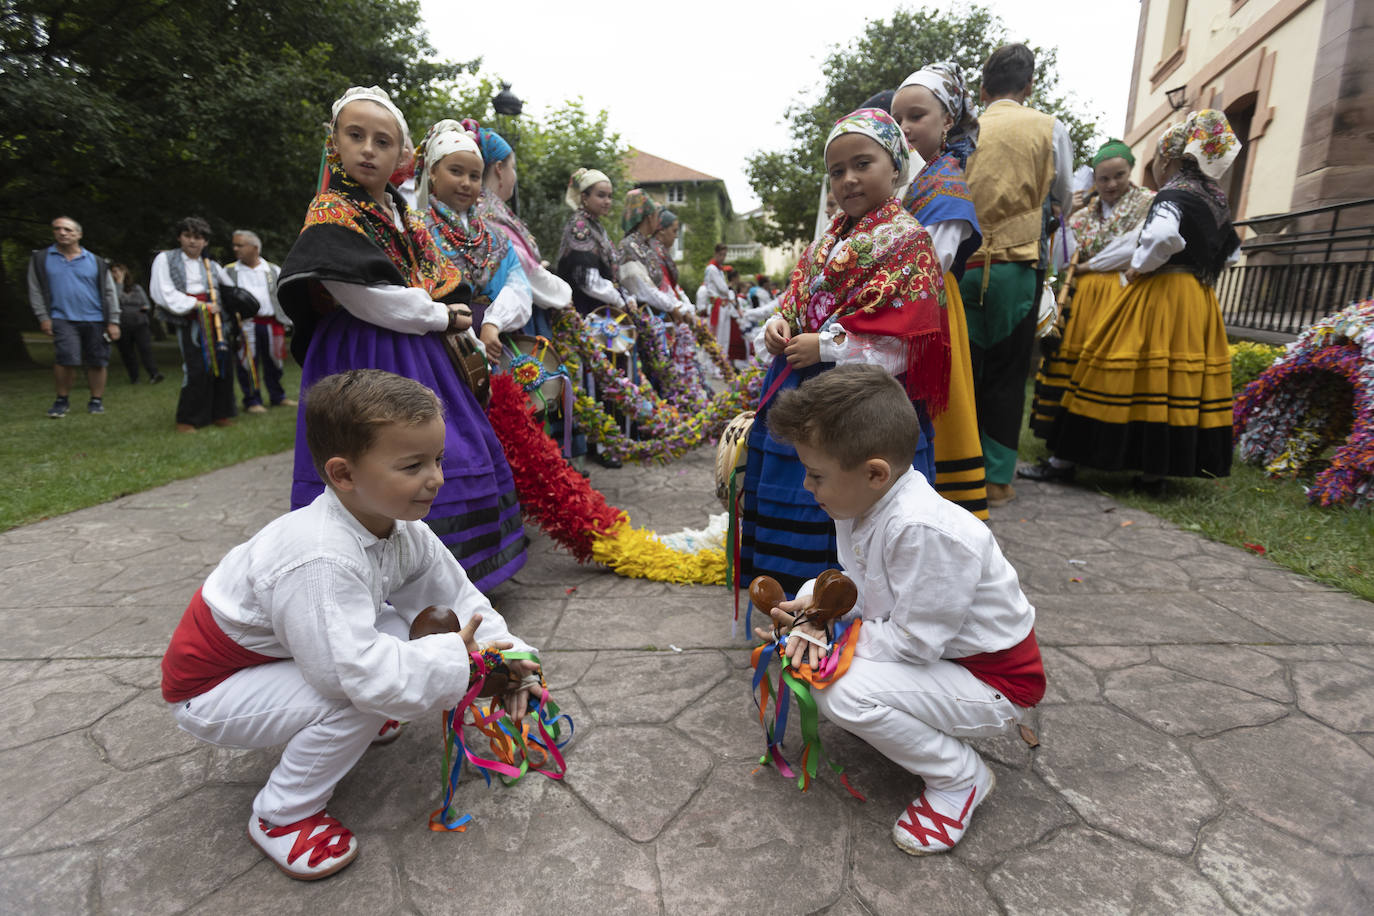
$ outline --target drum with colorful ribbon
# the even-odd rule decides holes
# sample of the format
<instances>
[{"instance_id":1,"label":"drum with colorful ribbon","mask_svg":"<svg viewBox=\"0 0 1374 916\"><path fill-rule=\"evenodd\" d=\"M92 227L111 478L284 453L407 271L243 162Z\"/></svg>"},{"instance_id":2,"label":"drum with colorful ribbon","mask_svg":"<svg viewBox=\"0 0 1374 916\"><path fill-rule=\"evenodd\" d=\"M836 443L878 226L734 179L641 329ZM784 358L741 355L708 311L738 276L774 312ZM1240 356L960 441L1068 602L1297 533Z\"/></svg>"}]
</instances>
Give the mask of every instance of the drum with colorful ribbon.
<instances>
[{"instance_id":1,"label":"drum with colorful ribbon","mask_svg":"<svg viewBox=\"0 0 1374 916\"><path fill-rule=\"evenodd\" d=\"M500 371L510 375L524 390L537 418L547 417L550 403L557 404L563 420L563 452L565 457L570 455L571 445L574 390L569 373L558 350L544 336L534 337L521 334L502 335L503 345L499 360Z\"/></svg>"}]
</instances>

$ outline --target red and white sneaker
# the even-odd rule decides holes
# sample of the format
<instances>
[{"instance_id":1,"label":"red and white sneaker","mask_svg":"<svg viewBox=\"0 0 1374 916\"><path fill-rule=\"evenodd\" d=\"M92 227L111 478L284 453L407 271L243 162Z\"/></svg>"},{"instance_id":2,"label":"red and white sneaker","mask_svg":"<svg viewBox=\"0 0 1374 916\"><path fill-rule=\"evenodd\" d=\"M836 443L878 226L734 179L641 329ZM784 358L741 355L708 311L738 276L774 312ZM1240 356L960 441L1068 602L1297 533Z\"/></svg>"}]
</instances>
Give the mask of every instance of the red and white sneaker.
<instances>
[{"instance_id":1,"label":"red and white sneaker","mask_svg":"<svg viewBox=\"0 0 1374 916\"><path fill-rule=\"evenodd\" d=\"M371 744L375 746L388 744L394 742L399 736L405 723L392 719L388 719L381 727L376 737L372 740Z\"/></svg>"},{"instance_id":2,"label":"red and white sneaker","mask_svg":"<svg viewBox=\"0 0 1374 916\"><path fill-rule=\"evenodd\" d=\"M906 808L893 827L892 838L899 849L911 855L924 855L949 851L958 843L968 828L973 812L996 786L995 773L979 758L978 763L979 771L973 787L952 803L946 794L925 791Z\"/></svg>"},{"instance_id":3,"label":"red and white sneaker","mask_svg":"<svg viewBox=\"0 0 1374 916\"><path fill-rule=\"evenodd\" d=\"M337 820L323 811L291 824L275 827L268 824L255 815L251 815L248 830L250 839L288 876L300 880L315 880L327 877L350 865L358 855L358 842L355 836Z\"/></svg>"}]
</instances>

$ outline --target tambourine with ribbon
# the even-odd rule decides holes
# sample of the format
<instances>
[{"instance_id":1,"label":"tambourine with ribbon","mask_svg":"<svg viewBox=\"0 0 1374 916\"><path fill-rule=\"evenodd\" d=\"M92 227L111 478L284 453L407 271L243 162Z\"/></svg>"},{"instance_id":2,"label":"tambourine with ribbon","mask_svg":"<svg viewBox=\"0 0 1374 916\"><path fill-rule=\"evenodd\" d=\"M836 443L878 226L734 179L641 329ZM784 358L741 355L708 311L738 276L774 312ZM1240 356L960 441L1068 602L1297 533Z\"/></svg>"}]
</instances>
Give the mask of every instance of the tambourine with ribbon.
<instances>
[{"instance_id":1,"label":"tambourine with ribbon","mask_svg":"<svg viewBox=\"0 0 1374 916\"><path fill-rule=\"evenodd\" d=\"M597 341L607 350L615 354L628 355L635 353L637 331L629 313L613 306L604 306L588 313L583 319L595 333Z\"/></svg>"},{"instance_id":2,"label":"tambourine with ribbon","mask_svg":"<svg viewBox=\"0 0 1374 916\"><path fill-rule=\"evenodd\" d=\"M556 348L544 336L533 337L521 334L503 335L503 346L499 362L501 371L510 374L525 392L537 416L546 416L550 402L560 404L563 420L563 453L566 458L571 454L574 389L569 372Z\"/></svg>"}]
</instances>

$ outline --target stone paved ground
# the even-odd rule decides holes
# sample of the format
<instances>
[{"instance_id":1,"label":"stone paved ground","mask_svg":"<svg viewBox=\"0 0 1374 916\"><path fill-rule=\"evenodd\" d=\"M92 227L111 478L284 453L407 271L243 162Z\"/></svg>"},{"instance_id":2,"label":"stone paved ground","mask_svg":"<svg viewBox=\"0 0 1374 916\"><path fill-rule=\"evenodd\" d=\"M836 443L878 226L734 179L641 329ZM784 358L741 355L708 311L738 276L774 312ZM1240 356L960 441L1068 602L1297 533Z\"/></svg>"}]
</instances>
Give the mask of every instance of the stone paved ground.
<instances>
[{"instance_id":1,"label":"stone paved ground","mask_svg":"<svg viewBox=\"0 0 1374 916\"><path fill-rule=\"evenodd\" d=\"M913 913L1371 913L1374 895L1374 607L1082 490L1026 486L1018 503L999 511L992 525L1036 606L1051 688L1038 714L1039 750L1011 738L978 742L998 774L998 787L953 855L920 860L901 855L887 838L892 819L917 790L914 781L844 734L828 726L823 739L869 802L854 802L828 777L807 794L757 763L761 741L748 696L747 650L731 638L726 591L632 581L574 563L537 535L524 573L493 596L518 632L542 646L556 696L578 723L566 785L533 778L510 790L466 780L459 799L477 822L465 835L438 835L424 828L440 787L438 717L410 724L397 744L372 750L339 789L330 809L361 835L364 851L352 869L316 885L283 878L243 836L249 802L274 760L271 754L210 749L176 731L157 693L159 655L189 596L225 551L284 509L290 457L278 455L0 535L0 692L0 907L11 913L242 913L251 911L337 913ZM610 499L661 532L703 523L711 510L709 455L702 452L674 465L595 474Z\"/></svg>"}]
</instances>

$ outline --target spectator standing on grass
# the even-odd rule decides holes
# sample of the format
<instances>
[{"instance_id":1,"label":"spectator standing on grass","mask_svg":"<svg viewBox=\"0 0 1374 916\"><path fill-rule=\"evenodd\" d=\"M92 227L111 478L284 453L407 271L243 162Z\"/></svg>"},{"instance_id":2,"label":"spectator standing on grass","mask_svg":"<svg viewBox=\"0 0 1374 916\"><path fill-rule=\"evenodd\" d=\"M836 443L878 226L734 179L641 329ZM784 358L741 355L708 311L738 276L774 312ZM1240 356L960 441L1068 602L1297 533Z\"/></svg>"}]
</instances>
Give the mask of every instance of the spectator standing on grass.
<instances>
[{"instance_id":1,"label":"spectator standing on grass","mask_svg":"<svg viewBox=\"0 0 1374 916\"><path fill-rule=\"evenodd\" d=\"M178 247L160 252L153 261L150 282L150 295L177 336L182 356L184 376L176 414L176 431L188 434L212 423L221 427L232 426L235 413L233 386L234 359L230 345L232 330L231 318L221 309L220 289L233 286L221 265L204 255L211 229L206 220L194 216L181 219L176 226Z\"/></svg>"},{"instance_id":2,"label":"spectator standing on grass","mask_svg":"<svg viewBox=\"0 0 1374 916\"><path fill-rule=\"evenodd\" d=\"M136 282L133 274L127 265L116 263L110 265L110 272L118 291L120 310L120 334L117 343L121 359L133 385L138 382L140 361L148 374L149 382L155 384L164 380L165 376L158 370L153 357L150 323L151 304L143 287Z\"/></svg>"},{"instance_id":3,"label":"spectator standing on grass","mask_svg":"<svg viewBox=\"0 0 1374 916\"><path fill-rule=\"evenodd\" d=\"M61 418L68 412L70 392L78 366L85 366L91 396L86 409L93 414L103 413L103 394L106 383L111 340L118 340L120 332L120 311L118 294L106 260L81 247L82 227L68 216L59 216L51 222L55 244L32 252L28 272L28 288L30 304L44 334L53 338L55 350L54 370L56 398L48 413L50 418Z\"/></svg>"},{"instance_id":4,"label":"spectator standing on grass","mask_svg":"<svg viewBox=\"0 0 1374 916\"><path fill-rule=\"evenodd\" d=\"M237 368L245 412L255 414L265 413L264 387L270 406L297 406L297 401L287 397L282 384L283 366L286 353L285 333L292 324L277 300L278 266L261 257L261 239L255 232L240 229L232 234L232 246L237 260L226 266L225 271L235 286L251 294L258 303L257 315L243 321L243 333Z\"/></svg>"}]
</instances>

